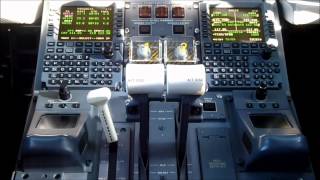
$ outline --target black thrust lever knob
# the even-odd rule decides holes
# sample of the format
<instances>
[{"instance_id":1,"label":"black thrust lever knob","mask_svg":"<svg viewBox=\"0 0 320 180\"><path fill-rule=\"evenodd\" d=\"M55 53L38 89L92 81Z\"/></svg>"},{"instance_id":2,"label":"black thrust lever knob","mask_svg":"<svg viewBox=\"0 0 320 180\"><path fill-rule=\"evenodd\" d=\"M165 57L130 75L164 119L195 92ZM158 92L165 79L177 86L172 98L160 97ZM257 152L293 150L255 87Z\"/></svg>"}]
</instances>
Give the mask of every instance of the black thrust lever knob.
<instances>
[{"instance_id":1,"label":"black thrust lever knob","mask_svg":"<svg viewBox=\"0 0 320 180\"><path fill-rule=\"evenodd\" d=\"M262 100L266 99L267 93L267 86L266 85L263 85L259 86L256 90L256 99L261 100Z\"/></svg>"},{"instance_id":2,"label":"black thrust lever knob","mask_svg":"<svg viewBox=\"0 0 320 180\"><path fill-rule=\"evenodd\" d=\"M70 91L67 86L67 81L63 81L60 85L59 90L59 98L62 100L68 100L70 97Z\"/></svg>"}]
</instances>

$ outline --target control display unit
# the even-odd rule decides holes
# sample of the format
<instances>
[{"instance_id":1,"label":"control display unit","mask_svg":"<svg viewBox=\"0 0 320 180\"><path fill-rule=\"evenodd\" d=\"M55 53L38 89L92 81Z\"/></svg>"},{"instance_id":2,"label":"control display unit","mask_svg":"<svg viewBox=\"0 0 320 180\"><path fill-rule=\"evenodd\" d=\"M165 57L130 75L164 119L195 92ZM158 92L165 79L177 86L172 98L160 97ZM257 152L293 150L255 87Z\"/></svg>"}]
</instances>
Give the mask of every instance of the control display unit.
<instances>
[{"instance_id":1,"label":"control display unit","mask_svg":"<svg viewBox=\"0 0 320 180\"><path fill-rule=\"evenodd\" d=\"M264 40L263 35L262 23L261 12L259 8L220 8L210 7L211 28L213 37L213 41L220 42L260 42Z\"/></svg>"},{"instance_id":2,"label":"control display unit","mask_svg":"<svg viewBox=\"0 0 320 180\"><path fill-rule=\"evenodd\" d=\"M82 7L66 6L61 7L61 13L59 35L59 40L72 41L105 41L112 40L113 26L113 7Z\"/></svg>"}]
</instances>

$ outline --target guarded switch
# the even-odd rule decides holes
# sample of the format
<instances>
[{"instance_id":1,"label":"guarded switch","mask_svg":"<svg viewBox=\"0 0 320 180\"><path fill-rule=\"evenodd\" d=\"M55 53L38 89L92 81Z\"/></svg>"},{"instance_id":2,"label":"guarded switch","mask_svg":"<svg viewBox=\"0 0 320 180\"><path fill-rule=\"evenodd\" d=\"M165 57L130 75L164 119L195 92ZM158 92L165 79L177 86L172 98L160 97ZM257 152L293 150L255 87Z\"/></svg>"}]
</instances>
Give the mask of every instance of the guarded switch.
<instances>
[{"instance_id":1,"label":"guarded switch","mask_svg":"<svg viewBox=\"0 0 320 180\"><path fill-rule=\"evenodd\" d=\"M185 12L183 7L173 7L172 10L172 18L184 18L185 16Z\"/></svg>"},{"instance_id":2,"label":"guarded switch","mask_svg":"<svg viewBox=\"0 0 320 180\"><path fill-rule=\"evenodd\" d=\"M160 6L156 8L156 17L159 18L168 18L168 7L164 6Z\"/></svg>"},{"instance_id":3,"label":"guarded switch","mask_svg":"<svg viewBox=\"0 0 320 180\"><path fill-rule=\"evenodd\" d=\"M151 18L151 7L149 6L143 6L139 8L139 17L142 18Z\"/></svg>"}]
</instances>

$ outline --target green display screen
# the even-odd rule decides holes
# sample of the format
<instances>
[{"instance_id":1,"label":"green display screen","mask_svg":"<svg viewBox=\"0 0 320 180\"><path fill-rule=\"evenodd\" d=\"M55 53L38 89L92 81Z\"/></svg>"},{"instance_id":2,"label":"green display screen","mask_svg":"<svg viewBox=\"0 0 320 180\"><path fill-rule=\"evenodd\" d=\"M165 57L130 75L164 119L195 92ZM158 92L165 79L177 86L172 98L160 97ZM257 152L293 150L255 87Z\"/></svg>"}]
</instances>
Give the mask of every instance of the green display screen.
<instances>
[{"instance_id":1,"label":"green display screen","mask_svg":"<svg viewBox=\"0 0 320 180\"><path fill-rule=\"evenodd\" d=\"M59 30L59 40L72 41L107 41L112 40L113 26L113 14L114 14L112 6L108 7L83 7L63 6L61 9L60 25Z\"/></svg>"},{"instance_id":2,"label":"green display screen","mask_svg":"<svg viewBox=\"0 0 320 180\"><path fill-rule=\"evenodd\" d=\"M211 26L213 41L218 42L260 42L264 40L262 21L260 9L256 8L220 8L210 7L210 12Z\"/></svg>"}]
</instances>

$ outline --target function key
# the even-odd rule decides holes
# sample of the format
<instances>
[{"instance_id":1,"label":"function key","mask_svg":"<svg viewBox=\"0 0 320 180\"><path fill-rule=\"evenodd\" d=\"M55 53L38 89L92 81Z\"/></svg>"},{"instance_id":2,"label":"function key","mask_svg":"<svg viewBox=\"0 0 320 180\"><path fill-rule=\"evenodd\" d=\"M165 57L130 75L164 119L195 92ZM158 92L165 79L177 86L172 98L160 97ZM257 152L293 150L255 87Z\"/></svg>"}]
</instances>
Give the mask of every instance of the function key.
<instances>
[{"instance_id":1,"label":"function key","mask_svg":"<svg viewBox=\"0 0 320 180\"><path fill-rule=\"evenodd\" d=\"M210 49L205 49L205 54L212 54L212 50Z\"/></svg>"},{"instance_id":2,"label":"function key","mask_svg":"<svg viewBox=\"0 0 320 180\"><path fill-rule=\"evenodd\" d=\"M73 48L66 48L65 52L68 53L73 53Z\"/></svg>"},{"instance_id":3,"label":"function key","mask_svg":"<svg viewBox=\"0 0 320 180\"><path fill-rule=\"evenodd\" d=\"M221 54L222 53L221 49L214 49L214 54Z\"/></svg>"},{"instance_id":4,"label":"function key","mask_svg":"<svg viewBox=\"0 0 320 180\"><path fill-rule=\"evenodd\" d=\"M64 49L62 48L57 48L56 51L58 53L63 53L64 51Z\"/></svg>"},{"instance_id":5,"label":"function key","mask_svg":"<svg viewBox=\"0 0 320 180\"><path fill-rule=\"evenodd\" d=\"M249 44L247 43L241 43L241 47L244 48L249 48Z\"/></svg>"},{"instance_id":6,"label":"function key","mask_svg":"<svg viewBox=\"0 0 320 180\"><path fill-rule=\"evenodd\" d=\"M256 43L251 43L251 48L258 48L258 44Z\"/></svg>"},{"instance_id":7,"label":"function key","mask_svg":"<svg viewBox=\"0 0 320 180\"><path fill-rule=\"evenodd\" d=\"M260 51L257 49L252 49L251 52L251 54L260 54Z\"/></svg>"},{"instance_id":8,"label":"function key","mask_svg":"<svg viewBox=\"0 0 320 180\"><path fill-rule=\"evenodd\" d=\"M94 45L96 47L102 47L102 42L95 42Z\"/></svg>"},{"instance_id":9,"label":"function key","mask_svg":"<svg viewBox=\"0 0 320 180\"><path fill-rule=\"evenodd\" d=\"M85 53L92 53L92 48L85 48Z\"/></svg>"},{"instance_id":10,"label":"function key","mask_svg":"<svg viewBox=\"0 0 320 180\"><path fill-rule=\"evenodd\" d=\"M232 47L235 48L239 48L240 44L239 46L239 43L232 43Z\"/></svg>"},{"instance_id":11,"label":"function key","mask_svg":"<svg viewBox=\"0 0 320 180\"><path fill-rule=\"evenodd\" d=\"M204 43L204 47L207 48L211 48L212 44L210 43Z\"/></svg>"},{"instance_id":12,"label":"function key","mask_svg":"<svg viewBox=\"0 0 320 180\"><path fill-rule=\"evenodd\" d=\"M111 47L112 46L112 42L105 42L104 45L106 47Z\"/></svg>"},{"instance_id":13,"label":"function key","mask_svg":"<svg viewBox=\"0 0 320 180\"><path fill-rule=\"evenodd\" d=\"M73 47L74 46L74 42L66 42L66 46L69 47Z\"/></svg>"},{"instance_id":14,"label":"function key","mask_svg":"<svg viewBox=\"0 0 320 180\"><path fill-rule=\"evenodd\" d=\"M93 45L93 43L91 42L85 42L85 46L88 47L92 47Z\"/></svg>"},{"instance_id":15,"label":"function key","mask_svg":"<svg viewBox=\"0 0 320 180\"><path fill-rule=\"evenodd\" d=\"M213 46L214 44L214 48L220 48L221 47L221 43L214 43Z\"/></svg>"},{"instance_id":16,"label":"function key","mask_svg":"<svg viewBox=\"0 0 320 180\"><path fill-rule=\"evenodd\" d=\"M83 52L83 48L76 48L75 51L77 53L82 53Z\"/></svg>"},{"instance_id":17,"label":"function key","mask_svg":"<svg viewBox=\"0 0 320 180\"><path fill-rule=\"evenodd\" d=\"M64 42L57 42L57 46L64 46Z\"/></svg>"},{"instance_id":18,"label":"function key","mask_svg":"<svg viewBox=\"0 0 320 180\"><path fill-rule=\"evenodd\" d=\"M242 54L249 54L249 50L247 49L242 49Z\"/></svg>"},{"instance_id":19,"label":"function key","mask_svg":"<svg viewBox=\"0 0 320 180\"><path fill-rule=\"evenodd\" d=\"M76 42L76 46L78 47L82 47L83 46L83 42Z\"/></svg>"},{"instance_id":20,"label":"function key","mask_svg":"<svg viewBox=\"0 0 320 180\"><path fill-rule=\"evenodd\" d=\"M48 41L47 46L54 46L55 44L55 42L49 42Z\"/></svg>"},{"instance_id":21,"label":"function key","mask_svg":"<svg viewBox=\"0 0 320 180\"><path fill-rule=\"evenodd\" d=\"M54 52L54 48L48 48L47 51L47 53L53 53Z\"/></svg>"},{"instance_id":22,"label":"function key","mask_svg":"<svg viewBox=\"0 0 320 180\"><path fill-rule=\"evenodd\" d=\"M232 49L232 53L235 54L240 54L240 49Z\"/></svg>"},{"instance_id":23,"label":"function key","mask_svg":"<svg viewBox=\"0 0 320 180\"><path fill-rule=\"evenodd\" d=\"M94 53L102 53L102 49L100 48L94 48Z\"/></svg>"},{"instance_id":24,"label":"function key","mask_svg":"<svg viewBox=\"0 0 320 180\"><path fill-rule=\"evenodd\" d=\"M224 49L223 52L223 54L231 54L232 50L231 52L231 49Z\"/></svg>"},{"instance_id":25,"label":"function key","mask_svg":"<svg viewBox=\"0 0 320 180\"><path fill-rule=\"evenodd\" d=\"M231 44L229 43L223 43L223 48L231 48Z\"/></svg>"}]
</instances>

